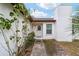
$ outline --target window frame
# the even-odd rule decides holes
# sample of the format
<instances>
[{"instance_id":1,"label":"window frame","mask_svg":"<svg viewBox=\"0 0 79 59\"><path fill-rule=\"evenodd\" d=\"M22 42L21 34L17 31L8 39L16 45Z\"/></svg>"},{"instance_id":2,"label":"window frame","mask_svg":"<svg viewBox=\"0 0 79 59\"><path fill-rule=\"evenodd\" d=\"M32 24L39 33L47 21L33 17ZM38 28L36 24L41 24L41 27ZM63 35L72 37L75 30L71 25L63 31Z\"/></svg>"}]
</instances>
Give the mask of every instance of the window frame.
<instances>
[{"instance_id":1,"label":"window frame","mask_svg":"<svg viewBox=\"0 0 79 59\"><path fill-rule=\"evenodd\" d=\"M46 34L52 34L52 24L46 24ZM48 28L49 25L51 25L51 28Z\"/></svg>"}]
</instances>

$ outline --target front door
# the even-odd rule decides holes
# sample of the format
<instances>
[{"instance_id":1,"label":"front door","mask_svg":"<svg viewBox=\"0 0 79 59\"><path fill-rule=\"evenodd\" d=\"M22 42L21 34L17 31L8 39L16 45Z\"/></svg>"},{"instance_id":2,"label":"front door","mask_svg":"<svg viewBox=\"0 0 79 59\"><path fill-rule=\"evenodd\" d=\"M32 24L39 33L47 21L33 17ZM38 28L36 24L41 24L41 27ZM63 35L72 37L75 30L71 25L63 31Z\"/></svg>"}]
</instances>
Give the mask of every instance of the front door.
<instances>
[{"instance_id":1,"label":"front door","mask_svg":"<svg viewBox=\"0 0 79 59\"><path fill-rule=\"evenodd\" d=\"M36 37L41 38L42 36L42 32L43 34L42 30L42 28L43 30L42 25L37 25L36 28L36 34L35 32Z\"/></svg>"}]
</instances>

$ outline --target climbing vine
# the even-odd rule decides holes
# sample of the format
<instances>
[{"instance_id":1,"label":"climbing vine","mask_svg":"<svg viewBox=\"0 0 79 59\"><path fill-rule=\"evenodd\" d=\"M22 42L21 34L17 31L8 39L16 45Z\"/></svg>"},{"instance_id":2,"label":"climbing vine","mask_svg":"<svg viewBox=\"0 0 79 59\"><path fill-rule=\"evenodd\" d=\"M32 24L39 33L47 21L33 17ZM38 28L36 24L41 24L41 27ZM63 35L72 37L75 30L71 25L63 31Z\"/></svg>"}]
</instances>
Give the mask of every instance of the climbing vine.
<instances>
[{"instance_id":1,"label":"climbing vine","mask_svg":"<svg viewBox=\"0 0 79 59\"><path fill-rule=\"evenodd\" d=\"M4 38L6 45L8 49L9 55L12 55L12 52L9 45L9 40L8 42L7 38L4 33L4 29L10 30L9 29L11 28L12 24L15 20L16 19L11 19L11 20L7 18L6 17L5 19L3 14L0 14L0 29ZM10 15L11 15L11 14L10 13Z\"/></svg>"},{"instance_id":2,"label":"climbing vine","mask_svg":"<svg viewBox=\"0 0 79 59\"><path fill-rule=\"evenodd\" d=\"M4 29L8 30L11 29L12 23L18 20L17 17L20 15L18 14L22 14L25 20L26 19L27 19L29 15L29 13L25 7L24 4L20 3L12 3L13 9L9 14L9 15L11 18L12 19L4 18L4 15L2 14L0 14L0 29L3 35L6 45L8 48L9 55L15 55L13 54L14 52L13 53L9 45L9 42L6 37L4 33ZM9 39L11 40L15 37L16 37L16 44L18 44L19 36L18 38L17 34L19 31L17 28L15 35L16 33L16 36L14 36L11 38Z\"/></svg>"}]
</instances>

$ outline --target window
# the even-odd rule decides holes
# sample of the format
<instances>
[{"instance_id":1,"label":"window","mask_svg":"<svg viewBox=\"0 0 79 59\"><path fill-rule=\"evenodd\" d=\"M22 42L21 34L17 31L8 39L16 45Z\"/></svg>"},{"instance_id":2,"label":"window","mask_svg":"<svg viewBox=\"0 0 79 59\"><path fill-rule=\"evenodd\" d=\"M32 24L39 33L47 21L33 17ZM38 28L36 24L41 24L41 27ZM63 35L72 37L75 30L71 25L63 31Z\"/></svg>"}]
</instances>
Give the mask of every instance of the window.
<instances>
[{"instance_id":1,"label":"window","mask_svg":"<svg viewBox=\"0 0 79 59\"><path fill-rule=\"evenodd\" d=\"M52 24L47 24L46 27L46 34L52 34Z\"/></svg>"},{"instance_id":2,"label":"window","mask_svg":"<svg viewBox=\"0 0 79 59\"><path fill-rule=\"evenodd\" d=\"M39 24L38 28L39 32L41 30L41 26Z\"/></svg>"}]
</instances>

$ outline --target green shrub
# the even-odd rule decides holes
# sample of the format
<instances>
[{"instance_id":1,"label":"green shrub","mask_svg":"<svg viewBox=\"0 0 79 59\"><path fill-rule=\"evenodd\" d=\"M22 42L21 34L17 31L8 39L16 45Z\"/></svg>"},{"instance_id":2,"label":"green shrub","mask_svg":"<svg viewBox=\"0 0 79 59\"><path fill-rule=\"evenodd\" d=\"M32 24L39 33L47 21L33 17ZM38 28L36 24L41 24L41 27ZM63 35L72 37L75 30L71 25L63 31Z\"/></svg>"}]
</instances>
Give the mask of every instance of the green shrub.
<instances>
[{"instance_id":1,"label":"green shrub","mask_svg":"<svg viewBox=\"0 0 79 59\"><path fill-rule=\"evenodd\" d=\"M25 41L25 48L27 48L33 45L35 40L34 38L35 34L36 33L32 32L30 33L29 33L26 40Z\"/></svg>"}]
</instances>

